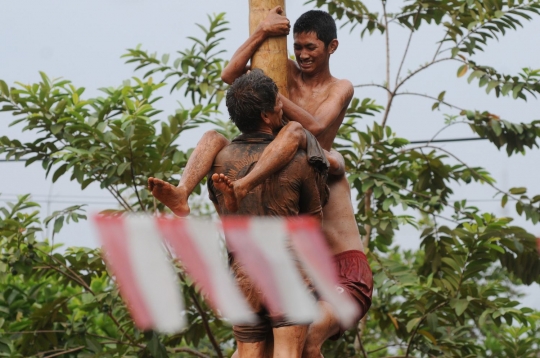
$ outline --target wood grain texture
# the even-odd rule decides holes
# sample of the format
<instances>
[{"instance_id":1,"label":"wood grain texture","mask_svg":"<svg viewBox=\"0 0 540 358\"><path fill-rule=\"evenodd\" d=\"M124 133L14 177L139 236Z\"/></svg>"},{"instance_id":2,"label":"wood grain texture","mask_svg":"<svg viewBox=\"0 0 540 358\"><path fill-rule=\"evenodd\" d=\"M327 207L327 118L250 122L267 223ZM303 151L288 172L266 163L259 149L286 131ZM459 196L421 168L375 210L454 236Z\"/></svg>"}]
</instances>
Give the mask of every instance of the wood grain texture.
<instances>
[{"instance_id":1,"label":"wood grain texture","mask_svg":"<svg viewBox=\"0 0 540 358\"><path fill-rule=\"evenodd\" d=\"M263 70L265 74L274 80L278 87L281 94L288 98L287 77L287 63L288 59L287 52L287 41L286 36L281 36L277 37L270 37L260 46L251 59L251 68L259 68ZM259 24L267 15L270 10L280 5L284 10L283 15L285 15L285 0L249 0L249 25L250 35L253 33Z\"/></svg>"}]
</instances>

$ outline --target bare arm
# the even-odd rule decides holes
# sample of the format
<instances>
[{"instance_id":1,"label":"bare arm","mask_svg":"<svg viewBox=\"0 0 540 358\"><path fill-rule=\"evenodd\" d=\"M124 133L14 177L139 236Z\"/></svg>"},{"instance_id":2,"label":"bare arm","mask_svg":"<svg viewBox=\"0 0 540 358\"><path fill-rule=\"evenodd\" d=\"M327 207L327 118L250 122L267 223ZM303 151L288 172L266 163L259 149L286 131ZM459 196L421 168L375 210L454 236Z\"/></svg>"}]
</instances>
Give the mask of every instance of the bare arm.
<instances>
[{"instance_id":1,"label":"bare arm","mask_svg":"<svg viewBox=\"0 0 540 358\"><path fill-rule=\"evenodd\" d=\"M349 104L354 92L352 84L346 80L339 80L333 87L328 97L317 109L313 115L308 112L280 94L280 98L283 103L283 110L286 117L290 120L298 122L306 129L316 136L318 136L326 130L330 125L336 121L340 114Z\"/></svg>"},{"instance_id":2,"label":"bare arm","mask_svg":"<svg viewBox=\"0 0 540 358\"><path fill-rule=\"evenodd\" d=\"M324 150L327 160L329 161L330 165L329 170L329 174L333 176L341 176L345 174L345 164L343 156L338 152L333 149L329 152L325 150L325 152Z\"/></svg>"},{"instance_id":3,"label":"bare arm","mask_svg":"<svg viewBox=\"0 0 540 358\"><path fill-rule=\"evenodd\" d=\"M269 37L287 35L290 30L290 23L288 19L282 15L283 9L278 6L270 11L268 15L264 21L262 21L254 32L238 49L222 72L221 77L224 82L228 84L233 84L234 80L246 72L247 64L255 52L264 41Z\"/></svg>"},{"instance_id":4,"label":"bare arm","mask_svg":"<svg viewBox=\"0 0 540 358\"><path fill-rule=\"evenodd\" d=\"M302 179L300 197L299 213L311 216L321 223L322 220L322 204L323 196L325 196L325 187L326 183L321 175L320 176L311 165L307 164L307 160L302 158L300 167L296 168L296 172L302 173Z\"/></svg>"}]
</instances>

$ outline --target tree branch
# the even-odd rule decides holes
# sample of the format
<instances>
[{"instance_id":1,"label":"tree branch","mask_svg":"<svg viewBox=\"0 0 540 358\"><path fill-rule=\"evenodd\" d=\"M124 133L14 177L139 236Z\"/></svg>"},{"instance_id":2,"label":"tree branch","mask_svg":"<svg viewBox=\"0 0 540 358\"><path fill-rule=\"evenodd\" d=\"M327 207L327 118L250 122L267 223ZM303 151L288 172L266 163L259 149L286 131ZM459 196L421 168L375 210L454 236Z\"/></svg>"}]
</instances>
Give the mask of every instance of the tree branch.
<instances>
[{"instance_id":1,"label":"tree branch","mask_svg":"<svg viewBox=\"0 0 540 358\"><path fill-rule=\"evenodd\" d=\"M411 42L414 32L414 26L417 20L417 18L422 8L423 7L419 7L417 12L413 21L413 27L411 30L403 56L396 76L395 86L396 88L399 80L399 77L401 70L406 58Z\"/></svg>"},{"instance_id":2,"label":"tree branch","mask_svg":"<svg viewBox=\"0 0 540 358\"><path fill-rule=\"evenodd\" d=\"M138 192L137 187L135 182L134 165L133 158L133 154L132 150L131 141L129 141L130 157L131 161L130 168L132 181L134 189L141 209L142 210L144 211L144 208Z\"/></svg>"},{"instance_id":3,"label":"tree branch","mask_svg":"<svg viewBox=\"0 0 540 358\"><path fill-rule=\"evenodd\" d=\"M181 348L173 348L172 351L176 353L177 352L183 352L188 353L195 356L202 358L211 358L211 357L207 355L192 349L183 347L179 347Z\"/></svg>"},{"instance_id":4,"label":"tree branch","mask_svg":"<svg viewBox=\"0 0 540 358\"><path fill-rule=\"evenodd\" d=\"M359 345L362 355L364 358L368 358L367 354L364 347L360 333L360 330L358 330L357 333L357 337L359 344Z\"/></svg>"},{"instance_id":5,"label":"tree branch","mask_svg":"<svg viewBox=\"0 0 540 358\"><path fill-rule=\"evenodd\" d=\"M192 300L198 313L200 314L203 325L204 328L213 347L217 354L218 358L223 358L223 354L212 332L208 323L208 319L197 298L192 289L187 291ZM185 279L183 275L178 271L178 275L181 281L185 283Z\"/></svg>"},{"instance_id":6,"label":"tree branch","mask_svg":"<svg viewBox=\"0 0 540 358\"><path fill-rule=\"evenodd\" d=\"M53 354L52 354L48 356L44 356L43 358L50 358L63 355L69 353L81 350L87 347L83 346L79 346L79 347L68 350L63 351Z\"/></svg>"},{"instance_id":7,"label":"tree branch","mask_svg":"<svg viewBox=\"0 0 540 358\"><path fill-rule=\"evenodd\" d=\"M353 87L357 88L364 87L376 87L381 88L388 92L389 94L392 93L388 88L382 85L376 84L361 84L359 85L354 85Z\"/></svg>"},{"instance_id":8,"label":"tree branch","mask_svg":"<svg viewBox=\"0 0 540 358\"><path fill-rule=\"evenodd\" d=\"M424 314L416 325L415 328L410 337L406 352L404 357L407 358L409 357L410 349L411 349L413 340L419 328L425 319L426 319L427 315L442 307L447 304L448 304L448 300L445 300L430 310L429 310Z\"/></svg>"},{"instance_id":9,"label":"tree branch","mask_svg":"<svg viewBox=\"0 0 540 358\"><path fill-rule=\"evenodd\" d=\"M423 97L434 100L443 104L451 108L453 108L461 111L465 109L460 108L445 101L439 100L438 98L425 94L418 93L412 92L410 92L406 91L408 92L403 92L395 93L395 96L402 95L411 95Z\"/></svg>"},{"instance_id":10,"label":"tree branch","mask_svg":"<svg viewBox=\"0 0 540 358\"><path fill-rule=\"evenodd\" d=\"M390 90L390 49L389 36L388 17L386 11L386 1L388 0L381 0L383 9L383 16L385 24L385 30L386 52L386 81L388 90Z\"/></svg>"},{"instance_id":11,"label":"tree branch","mask_svg":"<svg viewBox=\"0 0 540 358\"><path fill-rule=\"evenodd\" d=\"M412 72L400 82L399 82L394 91L394 93L408 80L415 75L425 69L435 64L440 62L452 60L455 61L464 62L454 58L448 57L449 58L445 58L432 61L427 64L420 67L414 71Z\"/></svg>"},{"instance_id":12,"label":"tree branch","mask_svg":"<svg viewBox=\"0 0 540 358\"><path fill-rule=\"evenodd\" d=\"M436 60L436 58L438 55L442 46L443 42L445 41L448 34L448 32L446 32L445 35L442 40L441 40L437 49L432 60L432 62Z\"/></svg>"}]
</instances>

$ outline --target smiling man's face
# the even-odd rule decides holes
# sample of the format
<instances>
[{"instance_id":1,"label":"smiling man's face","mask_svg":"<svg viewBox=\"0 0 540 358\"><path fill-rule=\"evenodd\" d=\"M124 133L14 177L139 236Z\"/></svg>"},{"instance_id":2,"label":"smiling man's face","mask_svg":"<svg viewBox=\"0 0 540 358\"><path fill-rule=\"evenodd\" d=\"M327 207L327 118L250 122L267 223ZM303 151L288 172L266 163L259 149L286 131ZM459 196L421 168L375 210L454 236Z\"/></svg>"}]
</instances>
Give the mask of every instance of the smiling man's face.
<instances>
[{"instance_id":1,"label":"smiling man's face","mask_svg":"<svg viewBox=\"0 0 540 358\"><path fill-rule=\"evenodd\" d=\"M310 74L320 71L323 67L328 66L329 55L333 52L331 42L327 48L323 41L319 40L315 32L309 32L307 33L303 32L294 34L294 51L297 63L303 73Z\"/></svg>"}]
</instances>

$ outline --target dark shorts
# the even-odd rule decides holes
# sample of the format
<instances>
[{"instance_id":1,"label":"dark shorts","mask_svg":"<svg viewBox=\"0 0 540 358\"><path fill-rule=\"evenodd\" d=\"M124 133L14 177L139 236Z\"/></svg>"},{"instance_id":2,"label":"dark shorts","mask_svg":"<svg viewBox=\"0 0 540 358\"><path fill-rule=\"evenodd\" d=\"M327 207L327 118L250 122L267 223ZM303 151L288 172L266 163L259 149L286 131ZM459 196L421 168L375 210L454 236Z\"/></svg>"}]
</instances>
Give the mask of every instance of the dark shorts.
<instances>
[{"instance_id":1,"label":"dark shorts","mask_svg":"<svg viewBox=\"0 0 540 358\"><path fill-rule=\"evenodd\" d=\"M339 286L335 287L339 292L349 294L358 305L359 313L357 321L363 318L372 304L373 279L372 272L366 257L363 252L356 250L348 250L334 256L334 261L338 277ZM272 317L266 310L258 300L250 300L255 296L259 296L261 292L253 292L254 287L249 284L242 284L245 278L244 273L241 268L233 264L233 270L236 274L241 288L247 296L253 309L258 312L257 314L260 320L258 324L249 326L247 325L239 325L233 326L233 332L236 340L241 342L250 343L259 342L267 339L271 333L273 328L277 328L302 324L301 322L289 321L281 317ZM349 327L341 327L339 333L329 338L336 341Z\"/></svg>"},{"instance_id":2,"label":"dark shorts","mask_svg":"<svg viewBox=\"0 0 540 358\"><path fill-rule=\"evenodd\" d=\"M373 275L365 254L357 250L348 250L340 253L334 256L334 260L338 274L339 286L336 287L340 293L348 293L356 302L360 312L357 318L358 321L364 317L370 307L372 302L373 282ZM329 338L333 340L338 339L348 327L341 327L339 333Z\"/></svg>"},{"instance_id":3,"label":"dark shorts","mask_svg":"<svg viewBox=\"0 0 540 358\"><path fill-rule=\"evenodd\" d=\"M282 317L272 317L265 309L257 314L260 322L254 325L237 325L233 326L233 333L236 340L240 342L249 343L253 343L263 341L270 337L272 333L272 329L276 328L307 324L288 320Z\"/></svg>"}]
</instances>

